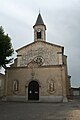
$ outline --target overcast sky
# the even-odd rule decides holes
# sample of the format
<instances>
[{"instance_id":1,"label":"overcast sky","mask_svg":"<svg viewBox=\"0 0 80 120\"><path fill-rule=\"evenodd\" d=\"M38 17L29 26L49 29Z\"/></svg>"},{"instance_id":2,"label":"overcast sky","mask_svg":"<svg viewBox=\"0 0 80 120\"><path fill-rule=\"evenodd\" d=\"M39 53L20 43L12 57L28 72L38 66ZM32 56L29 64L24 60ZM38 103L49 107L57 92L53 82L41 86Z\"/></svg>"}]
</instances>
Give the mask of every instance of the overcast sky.
<instances>
[{"instance_id":1,"label":"overcast sky","mask_svg":"<svg viewBox=\"0 0 80 120\"><path fill-rule=\"evenodd\" d=\"M25 45L34 41L33 30L33 25L35 24L40 8L40 12L42 16L44 22L47 28L47 41L49 42L63 46L64 46L65 51L64 52L66 56L67 54L68 66L68 74L71 75L71 85L74 87L80 87L80 0L0 0L0 26L3 26L4 30L5 28L6 33L8 33L12 40L13 47L15 50Z\"/></svg>"}]
</instances>

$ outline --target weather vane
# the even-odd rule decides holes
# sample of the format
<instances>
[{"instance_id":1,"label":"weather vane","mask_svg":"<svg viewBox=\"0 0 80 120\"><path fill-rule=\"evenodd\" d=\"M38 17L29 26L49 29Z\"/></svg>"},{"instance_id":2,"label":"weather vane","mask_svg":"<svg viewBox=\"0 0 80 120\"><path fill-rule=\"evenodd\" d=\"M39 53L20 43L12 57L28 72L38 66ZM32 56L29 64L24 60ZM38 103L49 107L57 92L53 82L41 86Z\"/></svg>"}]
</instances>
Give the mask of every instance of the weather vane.
<instances>
[{"instance_id":1,"label":"weather vane","mask_svg":"<svg viewBox=\"0 0 80 120\"><path fill-rule=\"evenodd\" d=\"M40 12L40 7L39 9L39 14Z\"/></svg>"}]
</instances>

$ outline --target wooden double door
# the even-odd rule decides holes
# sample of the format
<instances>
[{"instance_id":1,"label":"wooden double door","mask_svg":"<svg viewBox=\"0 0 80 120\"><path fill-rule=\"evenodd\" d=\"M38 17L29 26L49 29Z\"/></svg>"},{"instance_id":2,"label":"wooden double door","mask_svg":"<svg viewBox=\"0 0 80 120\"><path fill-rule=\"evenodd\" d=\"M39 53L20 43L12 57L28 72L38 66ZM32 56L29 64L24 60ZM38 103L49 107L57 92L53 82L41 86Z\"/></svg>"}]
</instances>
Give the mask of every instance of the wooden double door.
<instances>
[{"instance_id":1,"label":"wooden double door","mask_svg":"<svg viewBox=\"0 0 80 120\"><path fill-rule=\"evenodd\" d=\"M39 100L39 85L37 81L31 81L28 86L28 100Z\"/></svg>"}]
</instances>

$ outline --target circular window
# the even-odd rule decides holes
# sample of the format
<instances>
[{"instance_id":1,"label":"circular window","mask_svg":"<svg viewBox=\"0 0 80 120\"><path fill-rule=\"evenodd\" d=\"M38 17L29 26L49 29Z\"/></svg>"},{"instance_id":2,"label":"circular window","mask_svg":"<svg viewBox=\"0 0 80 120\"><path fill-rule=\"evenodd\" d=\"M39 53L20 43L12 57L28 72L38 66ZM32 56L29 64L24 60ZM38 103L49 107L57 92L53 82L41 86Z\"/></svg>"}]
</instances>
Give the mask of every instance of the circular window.
<instances>
[{"instance_id":1,"label":"circular window","mask_svg":"<svg viewBox=\"0 0 80 120\"><path fill-rule=\"evenodd\" d=\"M34 57L34 63L35 61L38 65L42 65L44 61L43 57L39 56L38 55L35 59Z\"/></svg>"}]
</instances>

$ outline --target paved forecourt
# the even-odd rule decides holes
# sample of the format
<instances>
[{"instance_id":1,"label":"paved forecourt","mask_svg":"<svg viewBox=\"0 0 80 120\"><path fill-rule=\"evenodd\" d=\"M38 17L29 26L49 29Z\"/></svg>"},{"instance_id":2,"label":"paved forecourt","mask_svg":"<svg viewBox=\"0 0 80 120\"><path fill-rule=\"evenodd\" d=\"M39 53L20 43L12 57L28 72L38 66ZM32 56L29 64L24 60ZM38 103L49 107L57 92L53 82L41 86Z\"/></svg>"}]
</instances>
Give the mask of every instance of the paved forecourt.
<instances>
[{"instance_id":1,"label":"paved forecourt","mask_svg":"<svg viewBox=\"0 0 80 120\"><path fill-rule=\"evenodd\" d=\"M19 102L20 103L16 102L0 102L0 120L80 120L80 101L71 101L73 102L63 103L21 103Z\"/></svg>"}]
</instances>

